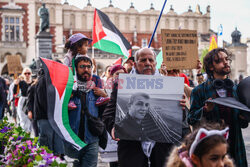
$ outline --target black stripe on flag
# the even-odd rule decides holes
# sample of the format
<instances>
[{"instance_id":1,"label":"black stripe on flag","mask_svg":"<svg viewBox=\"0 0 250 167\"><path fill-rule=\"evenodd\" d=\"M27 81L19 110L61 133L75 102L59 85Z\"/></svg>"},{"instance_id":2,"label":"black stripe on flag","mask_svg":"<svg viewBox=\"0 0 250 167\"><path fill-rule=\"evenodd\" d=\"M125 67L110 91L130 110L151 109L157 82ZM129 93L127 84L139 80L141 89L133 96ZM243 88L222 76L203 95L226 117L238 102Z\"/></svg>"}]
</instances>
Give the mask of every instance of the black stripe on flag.
<instances>
[{"instance_id":1,"label":"black stripe on flag","mask_svg":"<svg viewBox=\"0 0 250 167\"><path fill-rule=\"evenodd\" d=\"M110 20L108 16L104 13L97 9L96 10L98 13L98 15L102 23L103 27L107 28L108 29L113 32L119 36L120 36L121 39L127 50L131 49L131 45L130 44L127 40L122 34Z\"/></svg>"}]
</instances>

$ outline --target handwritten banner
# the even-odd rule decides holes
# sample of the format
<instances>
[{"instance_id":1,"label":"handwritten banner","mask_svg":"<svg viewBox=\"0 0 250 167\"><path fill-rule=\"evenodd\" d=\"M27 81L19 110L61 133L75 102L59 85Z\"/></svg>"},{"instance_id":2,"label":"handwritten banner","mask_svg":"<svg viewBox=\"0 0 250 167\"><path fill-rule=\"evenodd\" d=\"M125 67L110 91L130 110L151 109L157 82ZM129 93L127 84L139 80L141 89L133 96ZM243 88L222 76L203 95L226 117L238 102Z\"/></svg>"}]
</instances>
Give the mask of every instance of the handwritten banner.
<instances>
[{"instance_id":1,"label":"handwritten banner","mask_svg":"<svg viewBox=\"0 0 250 167\"><path fill-rule=\"evenodd\" d=\"M10 74L21 74L23 69L21 65L20 58L20 56L18 55L10 55L5 58L7 58L7 62L8 72Z\"/></svg>"},{"instance_id":2,"label":"handwritten banner","mask_svg":"<svg viewBox=\"0 0 250 167\"><path fill-rule=\"evenodd\" d=\"M197 31L195 30L176 30L162 29L161 32L162 41L163 61L166 65L168 70L173 69L192 69L196 68L197 64L198 56L198 46Z\"/></svg>"}]
</instances>

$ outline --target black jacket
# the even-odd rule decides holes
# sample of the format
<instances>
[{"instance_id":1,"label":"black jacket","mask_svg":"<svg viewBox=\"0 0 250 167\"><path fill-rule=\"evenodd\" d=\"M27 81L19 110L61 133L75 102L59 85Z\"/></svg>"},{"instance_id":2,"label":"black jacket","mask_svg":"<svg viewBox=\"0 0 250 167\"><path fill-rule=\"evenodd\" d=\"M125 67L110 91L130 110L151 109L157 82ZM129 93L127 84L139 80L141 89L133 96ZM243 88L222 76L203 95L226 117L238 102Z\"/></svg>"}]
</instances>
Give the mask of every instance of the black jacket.
<instances>
[{"instance_id":1,"label":"black jacket","mask_svg":"<svg viewBox=\"0 0 250 167\"><path fill-rule=\"evenodd\" d=\"M7 100L7 96L6 92L7 88L5 80L1 77L0 78L0 103L1 103L5 104Z\"/></svg>"},{"instance_id":2,"label":"black jacket","mask_svg":"<svg viewBox=\"0 0 250 167\"><path fill-rule=\"evenodd\" d=\"M34 108L35 94L35 88L36 84L31 85L28 89L27 94L28 95L27 102L28 111L31 111L33 116L34 114Z\"/></svg>"},{"instance_id":3,"label":"black jacket","mask_svg":"<svg viewBox=\"0 0 250 167\"><path fill-rule=\"evenodd\" d=\"M38 82L35 87L34 98L34 119L37 120L44 119L48 119L47 114L47 97L46 84L46 80L44 75L43 75L39 78Z\"/></svg>"}]
</instances>

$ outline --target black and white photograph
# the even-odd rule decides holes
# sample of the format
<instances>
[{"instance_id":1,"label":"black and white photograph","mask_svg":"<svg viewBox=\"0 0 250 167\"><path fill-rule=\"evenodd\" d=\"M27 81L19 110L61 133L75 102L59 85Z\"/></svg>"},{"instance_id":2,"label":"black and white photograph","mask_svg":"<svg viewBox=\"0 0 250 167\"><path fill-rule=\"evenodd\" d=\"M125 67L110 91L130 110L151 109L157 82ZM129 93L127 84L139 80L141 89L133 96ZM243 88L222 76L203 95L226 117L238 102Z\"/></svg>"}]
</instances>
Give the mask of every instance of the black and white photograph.
<instances>
[{"instance_id":1,"label":"black and white photograph","mask_svg":"<svg viewBox=\"0 0 250 167\"><path fill-rule=\"evenodd\" d=\"M179 100L182 98L183 92L183 82L184 84L183 78L179 77L150 76L144 75L131 75L121 74L119 77L119 81L117 105L115 123L115 132L117 137L121 139L127 140L148 141L153 141L165 143L177 143L181 139L182 127L182 110L179 104Z\"/></svg>"}]
</instances>

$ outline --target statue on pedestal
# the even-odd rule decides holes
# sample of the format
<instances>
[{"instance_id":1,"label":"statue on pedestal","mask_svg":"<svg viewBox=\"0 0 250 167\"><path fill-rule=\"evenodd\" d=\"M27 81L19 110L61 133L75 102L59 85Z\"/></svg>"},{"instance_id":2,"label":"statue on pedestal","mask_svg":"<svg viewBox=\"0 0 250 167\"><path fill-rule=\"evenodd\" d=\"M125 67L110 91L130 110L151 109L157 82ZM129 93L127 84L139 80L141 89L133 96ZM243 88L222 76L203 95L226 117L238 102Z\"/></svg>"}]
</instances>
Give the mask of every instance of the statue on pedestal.
<instances>
[{"instance_id":1,"label":"statue on pedestal","mask_svg":"<svg viewBox=\"0 0 250 167\"><path fill-rule=\"evenodd\" d=\"M39 33L41 32L45 32L47 28L48 30L49 26L49 12L47 8L45 6L45 2L44 4L43 2L42 7L40 7L38 11L38 15L40 16L40 20Z\"/></svg>"}]
</instances>

